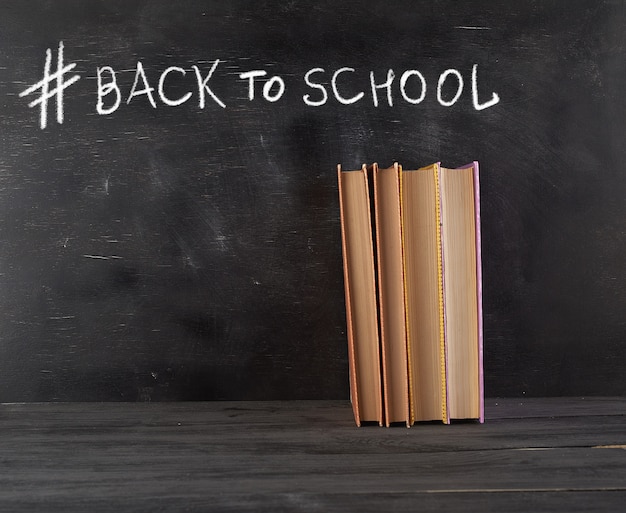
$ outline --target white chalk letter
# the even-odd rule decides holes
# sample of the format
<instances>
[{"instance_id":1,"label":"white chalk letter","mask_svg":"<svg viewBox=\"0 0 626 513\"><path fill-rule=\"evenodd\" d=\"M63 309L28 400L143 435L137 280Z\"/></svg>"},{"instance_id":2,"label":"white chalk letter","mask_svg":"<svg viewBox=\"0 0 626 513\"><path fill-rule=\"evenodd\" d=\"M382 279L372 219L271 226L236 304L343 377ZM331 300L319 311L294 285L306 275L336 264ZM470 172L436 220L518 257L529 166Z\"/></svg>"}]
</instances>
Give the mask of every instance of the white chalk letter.
<instances>
[{"instance_id":1,"label":"white chalk letter","mask_svg":"<svg viewBox=\"0 0 626 513\"><path fill-rule=\"evenodd\" d=\"M460 72L455 69L448 69L441 74L439 78L437 92L437 97L438 101L441 105L446 107L451 106L456 102L462 93L464 84L462 76ZM452 100L448 101L444 101L441 96L441 90L444 83L447 78L451 74L456 76L458 81L458 88L456 93Z\"/></svg>"},{"instance_id":2,"label":"white chalk letter","mask_svg":"<svg viewBox=\"0 0 626 513\"><path fill-rule=\"evenodd\" d=\"M401 94L405 101L412 104L417 104L421 103L424 99L426 94L426 81L423 75L419 71L415 70L407 70L402 74L400 81L400 88ZM417 76L421 83L421 93L419 98L410 98L406 93L406 84L408 80L412 76Z\"/></svg>"},{"instance_id":3,"label":"white chalk letter","mask_svg":"<svg viewBox=\"0 0 626 513\"><path fill-rule=\"evenodd\" d=\"M97 67L98 95L97 110L98 114L103 115L111 114L117 110L121 101L121 93L119 88L117 85L115 72L113 68L109 66L105 66L101 68ZM111 106L105 109L103 98L111 93L115 93L115 100ZM111 78L110 82L103 84L102 74L105 72L109 73Z\"/></svg>"},{"instance_id":4,"label":"white chalk letter","mask_svg":"<svg viewBox=\"0 0 626 513\"><path fill-rule=\"evenodd\" d=\"M389 107L393 106L393 102L391 89L391 85L395 77L395 72L390 68L387 73L387 80L382 84L375 84L374 72L370 70L370 80L374 106L378 107L377 89L387 88L387 99Z\"/></svg>"},{"instance_id":5,"label":"white chalk letter","mask_svg":"<svg viewBox=\"0 0 626 513\"><path fill-rule=\"evenodd\" d=\"M478 96L477 75L477 64L474 64L472 70L472 95L474 108L477 110L482 110L492 106L496 104L500 101L498 94L492 91L492 99L482 104L479 104Z\"/></svg>"},{"instance_id":6,"label":"white chalk letter","mask_svg":"<svg viewBox=\"0 0 626 513\"><path fill-rule=\"evenodd\" d=\"M267 75L267 72L263 70L253 70L248 72L242 73L239 76L241 80L249 79L248 92L248 97L250 101L254 100L254 79L258 77L262 77Z\"/></svg>"},{"instance_id":7,"label":"white chalk letter","mask_svg":"<svg viewBox=\"0 0 626 513\"><path fill-rule=\"evenodd\" d=\"M263 95L266 100L270 102L276 102L283 94L285 90L285 84L283 80L280 76L274 76L266 82L263 87ZM278 84L278 91L273 95L270 94L272 88L274 84Z\"/></svg>"},{"instance_id":8,"label":"white chalk letter","mask_svg":"<svg viewBox=\"0 0 626 513\"><path fill-rule=\"evenodd\" d=\"M208 82L212 76L217 67L219 63L219 59L217 59L212 66L206 78L203 79L200 69L196 65L192 66L196 74L197 81L198 85L199 97L199 107L204 110L205 104L205 93L208 93L215 102L223 108L226 108L226 106L212 91L208 86Z\"/></svg>"},{"instance_id":9,"label":"white chalk letter","mask_svg":"<svg viewBox=\"0 0 626 513\"><path fill-rule=\"evenodd\" d=\"M324 86L320 84L316 83L310 81L310 77L313 73L322 72L326 71L322 68L314 68L305 73L305 82L309 87L321 90L322 94L322 99L317 101L311 100L311 96L307 94L303 96L303 100L306 105L313 106L320 106L325 104L328 98L327 92Z\"/></svg>"},{"instance_id":10,"label":"white chalk letter","mask_svg":"<svg viewBox=\"0 0 626 513\"><path fill-rule=\"evenodd\" d=\"M138 61L137 63L135 79L126 103L129 104L132 98L143 94L147 95L148 98L153 108L157 108L156 103L152 95L153 88L149 86L141 61ZM144 87L145 88L138 91L136 90L138 82L140 77L141 77Z\"/></svg>"},{"instance_id":11,"label":"white chalk letter","mask_svg":"<svg viewBox=\"0 0 626 513\"><path fill-rule=\"evenodd\" d=\"M165 96L164 87L165 80L168 74L173 71L176 71L180 73L184 76L186 73L184 69L176 66L173 66L166 69L161 75L159 80L158 89L158 93L160 98L163 103L169 106L176 106L180 105L184 103L193 95L189 92L180 98L176 100L172 100Z\"/></svg>"},{"instance_id":12,"label":"white chalk letter","mask_svg":"<svg viewBox=\"0 0 626 513\"><path fill-rule=\"evenodd\" d=\"M351 104L356 102L360 100L364 96L364 92L361 92L351 98L345 98L341 96L338 90L336 82L340 74L346 72L354 72L356 69L348 67L344 67L337 70L333 75L331 82L332 89L336 99L341 103L345 105Z\"/></svg>"}]
</instances>

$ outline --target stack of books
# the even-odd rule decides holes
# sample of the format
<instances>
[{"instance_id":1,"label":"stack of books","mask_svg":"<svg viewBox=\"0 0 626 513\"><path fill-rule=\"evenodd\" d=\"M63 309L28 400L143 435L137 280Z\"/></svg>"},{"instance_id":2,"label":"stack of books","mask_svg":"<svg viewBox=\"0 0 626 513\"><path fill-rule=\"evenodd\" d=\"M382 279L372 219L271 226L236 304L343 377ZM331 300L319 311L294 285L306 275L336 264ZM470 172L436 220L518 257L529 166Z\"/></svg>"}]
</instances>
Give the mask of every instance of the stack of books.
<instances>
[{"instance_id":1,"label":"stack of books","mask_svg":"<svg viewBox=\"0 0 626 513\"><path fill-rule=\"evenodd\" d=\"M409 426L417 422L441 420L448 425L452 419L475 419L484 422L484 394L482 336L482 296L479 179L478 162L458 168L443 168L439 163L413 170L405 170L399 164L383 169L376 164L349 171L338 169L351 400L356 424L371 423L389 426L400 422Z\"/></svg>"}]
</instances>

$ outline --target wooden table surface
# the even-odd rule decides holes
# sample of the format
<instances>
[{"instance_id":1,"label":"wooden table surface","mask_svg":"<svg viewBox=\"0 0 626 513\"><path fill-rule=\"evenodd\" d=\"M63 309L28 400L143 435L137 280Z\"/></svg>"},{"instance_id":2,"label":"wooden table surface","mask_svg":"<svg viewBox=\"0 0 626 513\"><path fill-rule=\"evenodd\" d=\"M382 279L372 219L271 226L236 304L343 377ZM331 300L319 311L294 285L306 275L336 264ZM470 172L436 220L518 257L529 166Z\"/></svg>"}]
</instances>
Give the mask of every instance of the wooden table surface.
<instances>
[{"instance_id":1,"label":"wooden table surface","mask_svg":"<svg viewBox=\"0 0 626 513\"><path fill-rule=\"evenodd\" d=\"M126 512L201 511L270 512L292 511L303 512L350 511L385 513L395 511L532 512L625 511L626 505L626 398L557 398L553 399L490 399L486 401L486 423L422 424L411 427L355 427L349 402L341 401L147 403L53 403L0 405L0 512Z\"/></svg>"}]
</instances>

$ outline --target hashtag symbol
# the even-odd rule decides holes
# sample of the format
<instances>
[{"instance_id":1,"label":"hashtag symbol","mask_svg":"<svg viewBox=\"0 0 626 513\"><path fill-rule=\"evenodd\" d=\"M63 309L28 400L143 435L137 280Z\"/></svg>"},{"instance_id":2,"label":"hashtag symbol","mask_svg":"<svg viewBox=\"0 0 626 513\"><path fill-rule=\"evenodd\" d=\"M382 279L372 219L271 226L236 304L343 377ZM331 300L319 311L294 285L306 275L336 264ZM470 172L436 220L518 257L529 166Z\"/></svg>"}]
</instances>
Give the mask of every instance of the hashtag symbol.
<instances>
[{"instance_id":1,"label":"hashtag symbol","mask_svg":"<svg viewBox=\"0 0 626 513\"><path fill-rule=\"evenodd\" d=\"M38 98L29 103L30 108L40 105L40 128L45 130L47 123L48 100L56 96L56 105L57 123L62 124L64 119L63 104L63 91L68 87L76 82L80 79L79 75L72 76L69 80L65 80L65 75L75 68L76 63L65 66L63 64L63 52L64 46L61 40L58 47L57 70L51 74L50 72L52 57L51 50L48 48L46 52L46 59L44 67L44 74L43 79L20 93L19 96L23 97L40 90L40 94ZM50 90L50 84L56 81L56 87Z\"/></svg>"}]
</instances>

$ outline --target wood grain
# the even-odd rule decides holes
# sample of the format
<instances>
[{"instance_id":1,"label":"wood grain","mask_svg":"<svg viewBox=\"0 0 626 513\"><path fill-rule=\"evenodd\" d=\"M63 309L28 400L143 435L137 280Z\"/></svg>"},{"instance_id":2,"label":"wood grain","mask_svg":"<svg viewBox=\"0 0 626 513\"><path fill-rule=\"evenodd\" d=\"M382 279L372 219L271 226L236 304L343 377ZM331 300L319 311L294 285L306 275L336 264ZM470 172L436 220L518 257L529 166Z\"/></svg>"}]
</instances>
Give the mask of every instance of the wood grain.
<instances>
[{"instance_id":1,"label":"wood grain","mask_svg":"<svg viewBox=\"0 0 626 513\"><path fill-rule=\"evenodd\" d=\"M113 508L128 511L323 511L337 509L352 511L391 511L418 504L427 512L450 504L468 511L498 511L506 504L511 511L593 511L619 505L626 495L626 450L596 447L626 443L625 399L569 400L563 416L559 415L559 400L535 401L534 415L525 418L526 410L515 401L488 402L486 423L421 424L410 428L354 427L350 405L345 401L112 404L17 404L0 406L0 505L6 511L109 511Z\"/></svg>"}]
</instances>

